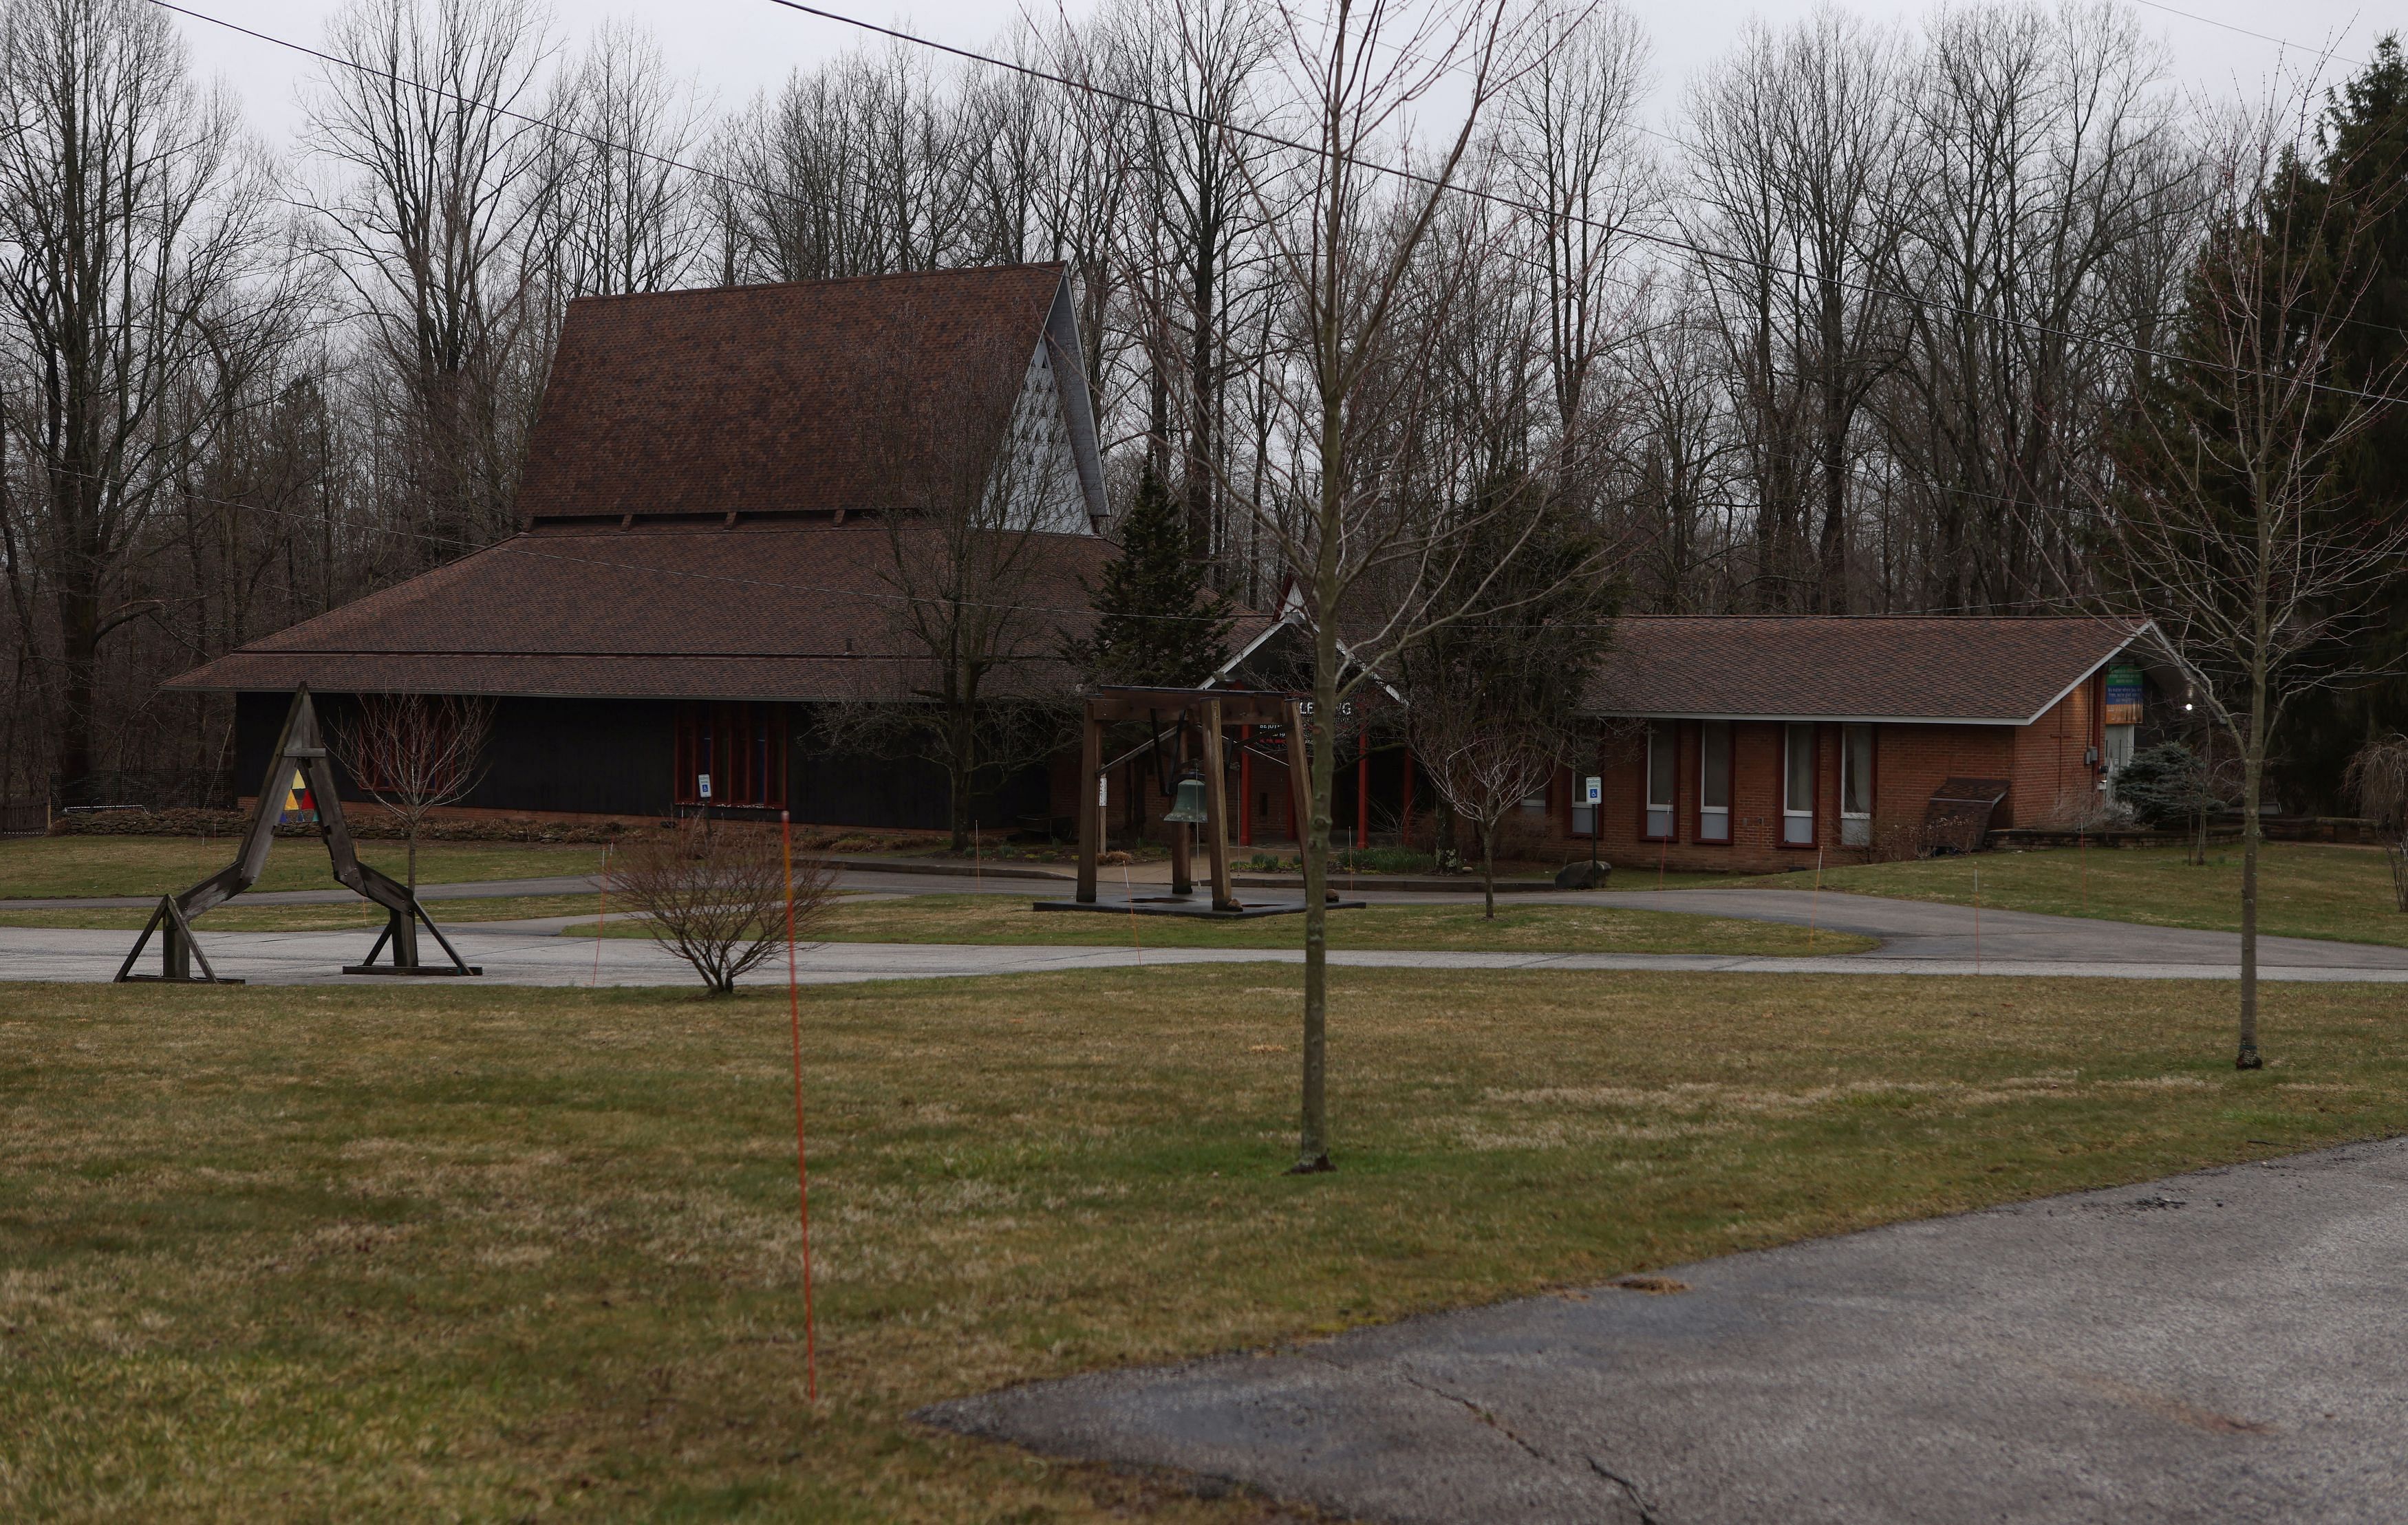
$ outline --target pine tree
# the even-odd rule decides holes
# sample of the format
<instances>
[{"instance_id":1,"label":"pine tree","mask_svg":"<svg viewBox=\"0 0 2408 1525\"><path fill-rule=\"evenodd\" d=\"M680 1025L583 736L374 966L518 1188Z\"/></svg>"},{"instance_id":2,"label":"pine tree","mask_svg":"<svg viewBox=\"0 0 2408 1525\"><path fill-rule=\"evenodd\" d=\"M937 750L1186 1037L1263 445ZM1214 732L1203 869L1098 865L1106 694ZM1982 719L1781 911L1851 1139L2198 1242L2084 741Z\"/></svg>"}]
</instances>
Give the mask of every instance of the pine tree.
<instances>
[{"instance_id":1,"label":"pine tree","mask_svg":"<svg viewBox=\"0 0 2408 1525\"><path fill-rule=\"evenodd\" d=\"M1191 555L1184 520L1149 463L1140 478L1134 504L1120 524L1120 554L1106 566L1098 584L1087 589L1096 618L1091 635L1067 645L1066 656L1096 684L1191 687L1199 685L1225 663L1233 621L1230 600L1207 587L1200 560Z\"/></svg>"}]
</instances>

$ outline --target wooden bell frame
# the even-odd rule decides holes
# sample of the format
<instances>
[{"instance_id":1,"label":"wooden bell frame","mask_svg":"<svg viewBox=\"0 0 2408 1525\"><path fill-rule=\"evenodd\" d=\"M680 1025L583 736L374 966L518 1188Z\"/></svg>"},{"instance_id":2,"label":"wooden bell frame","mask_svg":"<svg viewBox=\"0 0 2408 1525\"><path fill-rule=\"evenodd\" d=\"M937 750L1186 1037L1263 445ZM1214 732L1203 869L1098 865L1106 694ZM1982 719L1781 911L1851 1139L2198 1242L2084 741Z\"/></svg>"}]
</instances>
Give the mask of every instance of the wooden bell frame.
<instances>
[{"instance_id":1,"label":"wooden bell frame","mask_svg":"<svg viewBox=\"0 0 2408 1525\"><path fill-rule=\"evenodd\" d=\"M1231 891L1224 732L1231 725L1283 727L1289 750L1286 761L1299 823L1310 815L1301 700L1294 694L1234 690L1107 687L1086 699L1082 729L1076 905L1095 905L1097 901L1097 859L1105 827L1105 782L1110 772L1101 753L1106 728L1115 723L1134 721L1147 723L1158 768L1166 768L1173 760L1162 756L1161 727L1169 716L1177 739L1177 764L1185 764L1191 730L1197 735L1206 787L1207 821L1202 830L1214 912L1235 913L1245 910ZM1181 830L1172 840L1172 893L1177 896L1192 892L1192 867L1186 832Z\"/></svg>"}]
</instances>

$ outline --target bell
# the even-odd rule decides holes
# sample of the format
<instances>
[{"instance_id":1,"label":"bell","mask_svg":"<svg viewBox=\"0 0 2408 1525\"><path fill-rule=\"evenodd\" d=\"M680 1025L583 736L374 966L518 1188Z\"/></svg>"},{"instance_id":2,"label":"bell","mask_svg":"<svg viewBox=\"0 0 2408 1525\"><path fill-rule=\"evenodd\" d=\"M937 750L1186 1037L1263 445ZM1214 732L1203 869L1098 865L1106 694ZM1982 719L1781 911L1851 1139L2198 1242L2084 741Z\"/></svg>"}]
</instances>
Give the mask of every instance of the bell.
<instances>
[{"instance_id":1,"label":"bell","mask_svg":"<svg viewBox=\"0 0 2408 1525\"><path fill-rule=\"evenodd\" d=\"M1173 805L1163 819L1169 823L1202 825L1208 823L1206 783L1198 771L1192 769L1179 779Z\"/></svg>"}]
</instances>

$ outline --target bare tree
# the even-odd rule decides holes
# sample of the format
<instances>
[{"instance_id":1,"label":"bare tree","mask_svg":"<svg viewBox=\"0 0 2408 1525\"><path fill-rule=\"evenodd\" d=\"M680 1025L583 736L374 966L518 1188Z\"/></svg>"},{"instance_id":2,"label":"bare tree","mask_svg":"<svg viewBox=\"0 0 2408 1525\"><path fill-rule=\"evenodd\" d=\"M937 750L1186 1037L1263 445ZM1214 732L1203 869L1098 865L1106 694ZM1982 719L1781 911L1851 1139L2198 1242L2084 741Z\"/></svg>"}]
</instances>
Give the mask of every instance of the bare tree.
<instances>
[{"instance_id":1,"label":"bare tree","mask_svg":"<svg viewBox=\"0 0 2408 1525\"><path fill-rule=\"evenodd\" d=\"M823 919L837 898L838 865L811 857L789 866L777 828L714 819L707 811L679 818L667 831L636 836L622 843L613 854L608 879L612 896L650 920L657 943L693 966L713 996L730 995L742 976L764 962L787 941L790 927L798 934Z\"/></svg>"},{"instance_id":2,"label":"bare tree","mask_svg":"<svg viewBox=\"0 0 2408 1525\"><path fill-rule=\"evenodd\" d=\"M2393 839L2386 845L2399 910L2408 914L2408 736L2395 734L2369 741L2351 759L2344 783L2366 817Z\"/></svg>"},{"instance_id":3,"label":"bare tree","mask_svg":"<svg viewBox=\"0 0 2408 1525\"><path fill-rule=\"evenodd\" d=\"M966 851L981 786L1054 753L1068 734L1064 612L1085 603L1065 557L1065 539L1094 543L1054 388L1027 383L1037 373L1072 363L1045 347L1029 355L999 338L946 346L941 368L926 368L918 358L934 351L943 315L907 296L893 318L892 372L867 383L877 450L886 463L893 504L882 513L888 551L879 571L888 589L896 659L913 701L896 705L884 694L862 695L831 717L839 740L923 756L945 770L953 850Z\"/></svg>"},{"instance_id":4,"label":"bare tree","mask_svg":"<svg viewBox=\"0 0 2408 1525\"><path fill-rule=\"evenodd\" d=\"M230 98L194 85L182 45L164 13L133 0L20 0L0 13L0 112L9 124L0 141L0 294L7 435L20 452L25 497L6 502L7 569L28 653L41 652L39 606L54 611L56 662L35 669L55 748L54 776L71 804L96 797L95 722L104 644L128 624L160 611L161 603L127 589L128 567L182 440L162 414L202 368L212 336L223 339L251 322L250 282L268 244L265 178L247 155Z\"/></svg>"},{"instance_id":5,"label":"bare tree","mask_svg":"<svg viewBox=\"0 0 2408 1525\"><path fill-rule=\"evenodd\" d=\"M701 256L709 239L706 207L694 174L679 166L701 141L701 109L692 88L670 78L657 43L648 33L626 23L606 21L559 84L548 115L558 129L549 150L556 160L535 182L558 189L538 199L547 222L535 240L552 253L556 296L662 291L681 285Z\"/></svg>"},{"instance_id":6,"label":"bare tree","mask_svg":"<svg viewBox=\"0 0 2408 1525\"><path fill-rule=\"evenodd\" d=\"M2325 284L2331 269L2370 271L2358 250L2395 193L2399 164L2365 181L2387 188L2372 195L2316 186L2297 150L2314 113L2305 93L2236 122L2217 154L2213 227L2193 270L2179 358L2167 363L2130 417L2114 483L2094 486L2108 607L2152 620L2155 637L2188 676L2200 707L2235 743L2243 772L2239 1068L2257 1068L2258 872L2266 762L2286 709L2302 694L2365 677L2352 651L2372 620L2374 596L2408 546L2408 521L2383 522L2337 499L2334 487L2343 453L2383 417L2401 375L2397 365L2353 389L2329 383L2336 331L2358 319L2370 277L2336 290Z\"/></svg>"},{"instance_id":7,"label":"bare tree","mask_svg":"<svg viewBox=\"0 0 2408 1525\"><path fill-rule=\"evenodd\" d=\"M369 694L357 697L355 712L328 729L328 748L351 781L402 825L408 844L408 885L414 897L418 845L423 825L437 810L466 798L484 777L494 705L487 700L453 695Z\"/></svg>"},{"instance_id":8,"label":"bare tree","mask_svg":"<svg viewBox=\"0 0 2408 1525\"><path fill-rule=\"evenodd\" d=\"M1266 275L1293 335L1289 361L1266 389L1275 436L1263 465L1275 479L1254 523L1286 569L1309 622L1312 674L1305 863L1303 1063L1298 1172L1329 1170L1326 1076L1327 993L1326 888L1337 735L1342 704L1393 653L1450 619L1485 582L1452 583L1476 518L1426 490L1433 425L1425 387L1461 267L1430 252L1431 231L1467 161L1480 120L1527 50L1519 13L1502 0L1451 0L1412 14L1342 0L1325 10L1276 6L1265 69L1295 104L1269 124L1294 150L1240 162L1252 219L1264 231ZM1441 85L1462 115L1426 150L1409 121ZM1176 10L1182 46L1194 57L1206 53L1213 21L1197 5ZM1509 558L1520 542L1509 534L1488 543ZM1211 400L1182 396L1178 406L1190 416ZM1410 177L1382 174L1402 162Z\"/></svg>"},{"instance_id":9,"label":"bare tree","mask_svg":"<svg viewBox=\"0 0 2408 1525\"><path fill-rule=\"evenodd\" d=\"M422 545L466 549L510 530L521 449L538 394L551 328L539 234L559 225L550 214L562 164L541 114L540 84L554 50L547 20L533 0L357 0L328 23L328 63L308 96L305 145L332 170L333 182L312 192L319 249L349 289L391 391L396 482Z\"/></svg>"},{"instance_id":10,"label":"bare tree","mask_svg":"<svg viewBox=\"0 0 2408 1525\"><path fill-rule=\"evenodd\" d=\"M1780 36L1757 30L1699 92L1693 109L1694 230L1718 252L1702 262L1744 398L1759 479L1758 568L1768 605L1842 613L1848 608L1847 564L1859 420L1876 384L1895 360L1898 300L1888 280L1903 227L1902 204L1919 171L1902 100L1903 60L1895 39L1828 10Z\"/></svg>"},{"instance_id":11,"label":"bare tree","mask_svg":"<svg viewBox=\"0 0 2408 1525\"><path fill-rule=\"evenodd\" d=\"M1549 370L1559 425L1568 436L1580 429L1591 378L1614 344L1627 337L1640 294L1629 274L1631 233L1654 220L1662 190L1640 139L1639 109L1648 84L1648 43L1635 18L1618 6L1550 0L1534 41L1539 56L1501 96L1498 140L1507 168L1505 181L1519 204L1542 209L1531 230L1538 245L1536 270L1543 278Z\"/></svg>"}]
</instances>

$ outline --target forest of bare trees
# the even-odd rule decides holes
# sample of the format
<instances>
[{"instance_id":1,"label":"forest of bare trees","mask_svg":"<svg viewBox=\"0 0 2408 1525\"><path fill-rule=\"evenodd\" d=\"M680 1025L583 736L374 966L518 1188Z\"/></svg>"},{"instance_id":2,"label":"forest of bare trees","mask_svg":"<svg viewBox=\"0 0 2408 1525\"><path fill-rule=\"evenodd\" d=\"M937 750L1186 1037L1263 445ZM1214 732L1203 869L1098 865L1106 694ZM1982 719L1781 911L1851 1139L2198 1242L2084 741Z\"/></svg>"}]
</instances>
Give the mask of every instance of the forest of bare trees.
<instances>
[{"instance_id":1,"label":"forest of bare trees","mask_svg":"<svg viewBox=\"0 0 2408 1525\"><path fill-rule=\"evenodd\" d=\"M185 804L226 795L231 705L159 687L196 663L513 532L518 468L566 301L578 295L1046 260L1069 262L1117 504L1150 461L1224 591L1260 604L1294 573L1322 484L1295 405L1336 355L1360 420L1349 458L1378 463L1343 491L1467 505L1500 478L1526 476L1610 548L1631 611L2030 612L2085 606L2134 410L2176 352L2214 219L2234 213L2217 103L2186 96L2137 11L2111 3L1941 5L1905 30L1827 9L1791 27L1749 26L1700 77L1659 91L1643 26L1616 1L1538 0L1513 13L1476 87L1424 80L1430 100L1475 87L1483 99L1467 141L1419 142L1409 112L1355 124L1339 184L1268 0L1112 0L1086 23L1013 29L974 62L881 38L728 108L624 23L572 36L535 0L351 0L327 22L294 141L259 144L225 90L195 77L169 14L141 0L0 0L0 568L8 579L0 796ZM1402 250L1372 350L1326 342L1299 228ZM1376 198L1436 164L1450 183L1408 237ZM2399 53L2369 66L2377 110L2401 110ZM2309 112L2295 152L2312 165L2329 126ZM1411 71L1425 39L1402 31L1388 68ZM1312 197L1372 197L1320 217Z\"/></svg>"}]
</instances>

